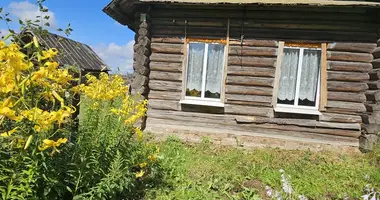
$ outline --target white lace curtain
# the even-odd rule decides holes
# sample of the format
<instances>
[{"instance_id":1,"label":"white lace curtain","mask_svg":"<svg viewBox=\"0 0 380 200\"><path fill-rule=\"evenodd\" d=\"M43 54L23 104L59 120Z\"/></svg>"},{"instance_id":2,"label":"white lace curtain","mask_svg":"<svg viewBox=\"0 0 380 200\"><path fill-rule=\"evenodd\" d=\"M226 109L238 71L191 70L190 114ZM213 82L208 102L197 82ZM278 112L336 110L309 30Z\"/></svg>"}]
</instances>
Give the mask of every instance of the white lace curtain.
<instances>
[{"instance_id":1,"label":"white lace curtain","mask_svg":"<svg viewBox=\"0 0 380 200\"><path fill-rule=\"evenodd\" d=\"M302 68L301 73L300 80L299 95L299 99L304 100L306 99L310 101L315 102L317 91L319 74L320 66L321 54L319 50L315 50L305 49L304 51ZM278 95L278 99L283 100L281 101L287 100L291 101L295 100L296 87L298 66L298 62L300 53L299 49L289 49L284 48L284 56L282 61L280 83Z\"/></svg>"},{"instance_id":2,"label":"white lace curtain","mask_svg":"<svg viewBox=\"0 0 380 200\"><path fill-rule=\"evenodd\" d=\"M187 76L187 89L191 90L195 89L196 90L201 91L202 85L202 77L203 65L205 46L204 44L196 43L192 43L190 44L189 45L188 67Z\"/></svg>"},{"instance_id":3,"label":"white lace curtain","mask_svg":"<svg viewBox=\"0 0 380 200\"><path fill-rule=\"evenodd\" d=\"M209 44L208 47L208 60L207 64L206 83L206 91L209 91L213 93L219 93L220 96L221 88L221 81L223 74L223 69L224 49L224 45L216 44Z\"/></svg>"}]
</instances>

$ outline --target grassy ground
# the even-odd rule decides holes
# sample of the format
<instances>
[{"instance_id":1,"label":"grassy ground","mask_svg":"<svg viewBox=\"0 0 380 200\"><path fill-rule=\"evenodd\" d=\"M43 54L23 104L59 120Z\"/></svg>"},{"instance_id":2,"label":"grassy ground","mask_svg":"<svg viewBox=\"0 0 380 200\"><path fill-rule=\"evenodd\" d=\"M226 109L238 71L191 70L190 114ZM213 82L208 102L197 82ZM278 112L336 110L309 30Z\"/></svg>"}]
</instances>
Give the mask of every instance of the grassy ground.
<instances>
[{"instance_id":1,"label":"grassy ground","mask_svg":"<svg viewBox=\"0 0 380 200\"><path fill-rule=\"evenodd\" d=\"M200 144L192 146L183 144L174 138L169 138L167 142L161 143L161 154L160 158L162 167L165 172L163 183L147 192L147 199L248 199L266 199L265 186L269 186L278 191L282 190L281 176L280 169L285 170L286 174L290 175L292 187L297 194L302 194L311 199L342 199L346 193L352 199L358 199L363 193L363 189L366 184L370 184L376 188L380 188L380 168L369 162L369 156L362 154L349 155L327 152L292 151L275 149L241 150L235 148L217 147L210 145L206 139Z\"/></svg>"}]
</instances>

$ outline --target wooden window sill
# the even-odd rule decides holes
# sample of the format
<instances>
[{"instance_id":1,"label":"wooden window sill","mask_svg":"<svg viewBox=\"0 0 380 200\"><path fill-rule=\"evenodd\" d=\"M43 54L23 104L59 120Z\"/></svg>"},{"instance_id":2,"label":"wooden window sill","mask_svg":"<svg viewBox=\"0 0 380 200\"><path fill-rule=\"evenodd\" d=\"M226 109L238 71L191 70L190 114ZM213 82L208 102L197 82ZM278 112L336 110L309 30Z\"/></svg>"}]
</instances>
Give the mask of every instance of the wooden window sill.
<instances>
[{"instance_id":1,"label":"wooden window sill","mask_svg":"<svg viewBox=\"0 0 380 200\"><path fill-rule=\"evenodd\" d=\"M274 108L275 112L288 113L302 114L311 115L321 115L323 114L314 108L308 108L292 107L282 106L278 105Z\"/></svg>"},{"instance_id":2,"label":"wooden window sill","mask_svg":"<svg viewBox=\"0 0 380 200\"><path fill-rule=\"evenodd\" d=\"M223 103L219 101L200 100L190 99L183 99L185 100L180 100L180 104L197 105L205 106L216 107L224 107L224 103Z\"/></svg>"}]
</instances>

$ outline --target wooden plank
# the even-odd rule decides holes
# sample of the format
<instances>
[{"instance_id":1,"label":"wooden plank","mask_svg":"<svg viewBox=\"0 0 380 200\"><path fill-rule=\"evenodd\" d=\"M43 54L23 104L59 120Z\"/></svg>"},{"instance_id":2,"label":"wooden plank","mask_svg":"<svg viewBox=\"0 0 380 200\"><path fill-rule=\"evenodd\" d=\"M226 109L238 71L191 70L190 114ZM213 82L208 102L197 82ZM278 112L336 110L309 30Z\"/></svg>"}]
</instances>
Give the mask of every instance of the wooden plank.
<instances>
[{"instance_id":1,"label":"wooden plank","mask_svg":"<svg viewBox=\"0 0 380 200\"><path fill-rule=\"evenodd\" d=\"M328 50L340 51L351 52L368 53L372 53L372 52L376 47L377 46L376 43L350 43L346 42L346 43L339 42L335 42L333 43L329 43L327 47Z\"/></svg>"},{"instance_id":2,"label":"wooden plank","mask_svg":"<svg viewBox=\"0 0 380 200\"><path fill-rule=\"evenodd\" d=\"M150 90L148 97L149 99L153 99L170 100L175 100L179 101L181 98L181 92L163 91Z\"/></svg>"},{"instance_id":3,"label":"wooden plank","mask_svg":"<svg viewBox=\"0 0 380 200\"><path fill-rule=\"evenodd\" d=\"M332 111L344 113L353 113L351 112L358 113L362 113L366 112L366 108L363 103L346 102L338 101L328 101L327 108L327 112Z\"/></svg>"},{"instance_id":4,"label":"wooden plank","mask_svg":"<svg viewBox=\"0 0 380 200\"><path fill-rule=\"evenodd\" d=\"M152 71L158 71L175 72L181 72L182 70L182 63L178 63L162 62L155 62L153 61L149 63L150 69Z\"/></svg>"},{"instance_id":5,"label":"wooden plank","mask_svg":"<svg viewBox=\"0 0 380 200\"><path fill-rule=\"evenodd\" d=\"M176 54L183 54L183 46L182 44L178 44L160 43L152 43L151 46L151 51L154 53L159 53Z\"/></svg>"},{"instance_id":6,"label":"wooden plank","mask_svg":"<svg viewBox=\"0 0 380 200\"><path fill-rule=\"evenodd\" d=\"M149 83L149 87L151 90L164 91L175 91L173 92L181 91L181 83L179 82L166 81L154 80L150 80Z\"/></svg>"},{"instance_id":7,"label":"wooden plank","mask_svg":"<svg viewBox=\"0 0 380 200\"><path fill-rule=\"evenodd\" d=\"M231 46L229 49L229 55L234 55L253 56L264 56L273 57L277 56L277 50L276 48L268 47L256 47L238 46Z\"/></svg>"},{"instance_id":8,"label":"wooden plank","mask_svg":"<svg viewBox=\"0 0 380 200\"><path fill-rule=\"evenodd\" d=\"M372 54L366 53L356 53L346 52L332 51L328 51L327 58L329 60L344 61L361 62L370 63L373 59L373 58Z\"/></svg>"},{"instance_id":9,"label":"wooden plank","mask_svg":"<svg viewBox=\"0 0 380 200\"><path fill-rule=\"evenodd\" d=\"M239 101L256 102L263 102L270 103L272 98L269 96L250 95L245 95L233 94L226 94L226 98L228 102L231 100Z\"/></svg>"},{"instance_id":10,"label":"wooden plank","mask_svg":"<svg viewBox=\"0 0 380 200\"><path fill-rule=\"evenodd\" d=\"M320 116L319 120L322 121L334 122L349 123L362 123L362 119L360 116L354 115L341 114L331 113L325 113L325 112Z\"/></svg>"},{"instance_id":11,"label":"wooden plank","mask_svg":"<svg viewBox=\"0 0 380 200\"><path fill-rule=\"evenodd\" d=\"M239 76L233 76L231 75L227 77L227 84L234 85L238 85L257 86L262 86L273 87L273 83L274 79L272 78L255 77Z\"/></svg>"},{"instance_id":12,"label":"wooden plank","mask_svg":"<svg viewBox=\"0 0 380 200\"><path fill-rule=\"evenodd\" d=\"M251 67L237 66L231 65L233 66L228 66L227 76L228 75L249 76L258 77L275 77L275 69L271 68L257 67Z\"/></svg>"},{"instance_id":13,"label":"wooden plank","mask_svg":"<svg viewBox=\"0 0 380 200\"><path fill-rule=\"evenodd\" d=\"M275 40L265 40L247 39L242 40L244 41L234 39L230 39L230 44L233 45L247 46L260 47L276 47L278 46L278 42Z\"/></svg>"},{"instance_id":14,"label":"wooden plank","mask_svg":"<svg viewBox=\"0 0 380 200\"><path fill-rule=\"evenodd\" d=\"M228 53L230 52L226 51L224 53L223 73L222 81L221 96L222 102L225 102L226 100L225 96L226 94L226 83L228 68ZM230 48L230 18L228 18L227 25L226 41L226 45L225 49L229 50L228 49Z\"/></svg>"},{"instance_id":15,"label":"wooden plank","mask_svg":"<svg viewBox=\"0 0 380 200\"><path fill-rule=\"evenodd\" d=\"M149 100L148 101L148 109L152 109L169 110L181 110L181 105L180 107L179 101L161 100L155 99L151 99Z\"/></svg>"},{"instance_id":16,"label":"wooden plank","mask_svg":"<svg viewBox=\"0 0 380 200\"><path fill-rule=\"evenodd\" d=\"M182 38L178 37L152 37L152 43L164 43L179 44L183 44L184 42L184 40Z\"/></svg>"},{"instance_id":17,"label":"wooden plank","mask_svg":"<svg viewBox=\"0 0 380 200\"><path fill-rule=\"evenodd\" d=\"M328 81L328 91L333 91L350 92L360 92L365 91L369 88L367 84L366 83L352 82L344 82L332 81Z\"/></svg>"},{"instance_id":18,"label":"wooden plank","mask_svg":"<svg viewBox=\"0 0 380 200\"><path fill-rule=\"evenodd\" d=\"M169 72L155 71L151 71L149 76L150 80L161 80L170 81L181 82L182 80L182 74L177 72Z\"/></svg>"},{"instance_id":19,"label":"wooden plank","mask_svg":"<svg viewBox=\"0 0 380 200\"><path fill-rule=\"evenodd\" d=\"M168 54L156 53L152 53L150 57L150 61L163 62L181 63L182 63L183 59L183 55L175 54Z\"/></svg>"},{"instance_id":20,"label":"wooden plank","mask_svg":"<svg viewBox=\"0 0 380 200\"><path fill-rule=\"evenodd\" d=\"M225 104L224 110L226 114L246 115L253 116L261 116L265 117L269 115L272 110L272 108L260 107L247 106L235 105Z\"/></svg>"},{"instance_id":21,"label":"wooden plank","mask_svg":"<svg viewBox=\"0 0 380 200\"><path fill-rule=\"evenodd\" d=\"M336 92L330 91L328 94L328 100L342 101L353 102L357 102L362 103L366 101L366 97L364 93L357 93L340 92Z\"/></svg>"},{"instance_id":22,"label":"wooden plank","mask_svg":"<svg viewBox=\"0 0 380 200\"><path fill-rule=\"evenodd\" d=\"M319 110L322 111L324 111L327 104L328 89L327 84L327 45L326 43L322 43L321 47L322 51L321 60L321 70L320 91Z\"/></svg>"},{"instance_id":23,"label":"wooden plank","mask_svg":"<svg viewBox=\"0 0 380 200\"><path fill-rule=\"evenodd\" d=\"M226 93L229 94L234 94L253 95L257 95L272 96L272 88L264 87L256 87L248 86L230 85L226 85Z\"/></svg>"},{"instance_id":24,"label":"wooden plank","mask_svg":"<svg viewBox=\"0 0 380 200\"><path fill-rule=\"evenodd\" d=\"M369 76L368 73L347 72L339 72L331 71L329 72L328 73L328 77L327 75L328 80L338 81L363 82L367 81L369 80Z\"/></svg>"},{"instance_id":25,"label":"wooden plank","mask_svg":"<svg viewBox=\"0 0 380 200\"><path fill-rule=\"evenodd\" d=\"M274 67L276 60L275 58L257 57L253 57L235 56L229 56L228 64L231 65L251 66L264 67Z\"/></svg>"},{"instance_id":26,"label":"wooden plank","mask_svg":"<svg viewBox=\"0 0 380 200\"><path fill-rule=\"evenodd\" d=\"M370 63L351 62L330 61L328 61L328 69L334 71L343 71L362 72L369 72L371 69L372 71L372 64Z\"/></svg>"}]
</instances>

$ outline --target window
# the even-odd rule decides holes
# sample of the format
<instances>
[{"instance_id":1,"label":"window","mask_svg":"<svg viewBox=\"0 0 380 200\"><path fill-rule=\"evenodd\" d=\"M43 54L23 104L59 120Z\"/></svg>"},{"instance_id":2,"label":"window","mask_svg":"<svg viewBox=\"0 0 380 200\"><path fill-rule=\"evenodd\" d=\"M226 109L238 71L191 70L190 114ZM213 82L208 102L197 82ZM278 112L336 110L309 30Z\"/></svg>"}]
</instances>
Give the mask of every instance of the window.
<instances>
[{"instance_id":1,"label":"window","mask_svg":"<svg viewBox=\"0 0 380 200\"><path fill-rule=\"evenodd\" d=\"M223 79L224 58L225 44L211 43L190 42L188 45L187 70L186 85L185 100L189 100L216 101L221 102L222 81Z\"/></svg>"},{"instance_id":2,"label":"window","mask_svg":"<svg viewBox=\"0 0 380 200\"><path fill-rule=\"evenodd\" d=\"M319 97L320 93L321 55L321 48L288 47L284 47L281 65L281 70L277 96L277 104L274 111L281 112L285 112L307 114L317 114L311 111L318 111Z\"/></svg>"}]
</instances>

